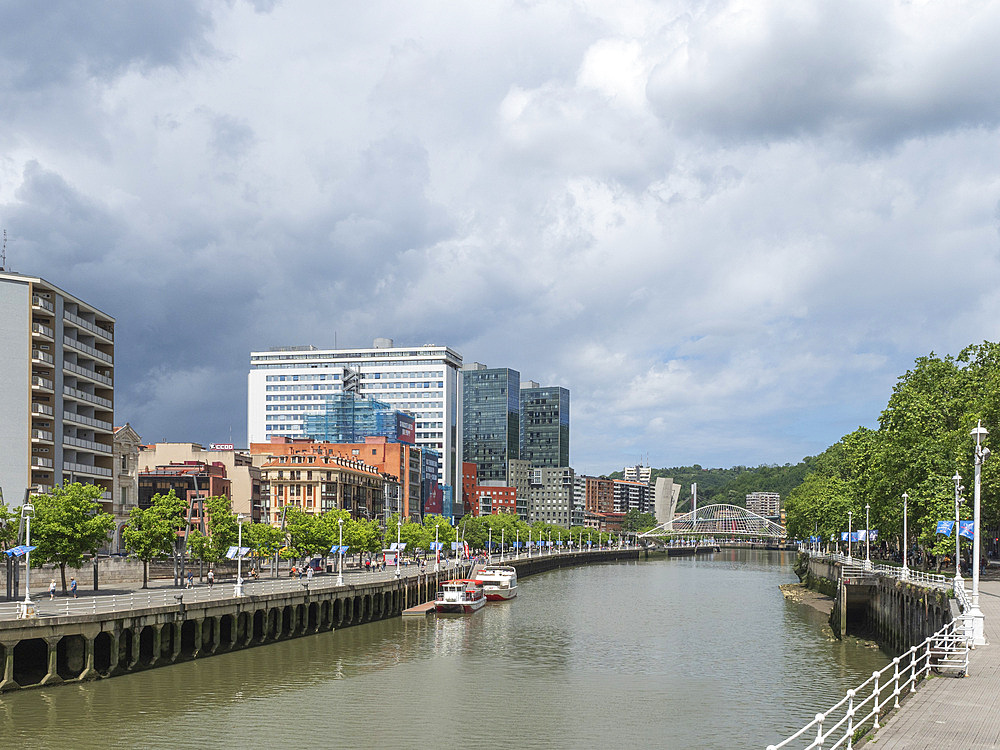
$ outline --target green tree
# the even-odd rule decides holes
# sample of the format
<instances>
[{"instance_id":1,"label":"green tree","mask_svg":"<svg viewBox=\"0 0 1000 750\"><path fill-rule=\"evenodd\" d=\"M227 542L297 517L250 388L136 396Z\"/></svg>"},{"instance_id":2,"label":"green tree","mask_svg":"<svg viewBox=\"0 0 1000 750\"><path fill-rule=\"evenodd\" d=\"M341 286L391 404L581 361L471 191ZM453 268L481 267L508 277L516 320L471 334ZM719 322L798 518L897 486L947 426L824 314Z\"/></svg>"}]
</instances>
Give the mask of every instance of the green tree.
<instances>
[{"instance_id":1,"label":"green tree","mask_svg":"<svg viewBox=\"0 0 1000 750\"><path fill-rule=\"evenodd\" d=\"M37 560L58 564L60 569L63 592L67 589L65 570L67 565L77 568L82 564L85 555L95 556L98 550L107 543L115 523L113 515L103 512L99 500L103 493L103 489L94 485L85 485L74 483L67 486L55 486L49 494L36 496L34 501L35 513L32 522L32 542L37 548Z\"/></svg>"},{"instance_id":2,"label":"green tree","mask_svg":"<svg viewBox=\"0 0 1000 750\"><path fill-rule=\"evenodd\" d=\"M222 560L230 547L236 545L239 537L238 521L236 515L232 510L231 501L227 496L211 496L203 500L206 530L204 534L198 529L191 530L187 547L194 557L208 563L217 563Z\"/></svg>"},{"instance_id":3,"label":"green tree","mask_svg":"<svg viewBox=\"0 0 1000 750\"><path fill-rule=\"evenodd\" d=\"M176 542L178 530L184 526L185 502L176 496L173 489L166 495L158 494L153 497L150 507L145 509L133 507L130 512L128 524L123 529L122 536L125 547L128 551L143 562L143 588L148 588L148 563L152 560L171 553Z\"/></svg>"},{"instance_id":4,"label":"green tree","mask_svg":"<svg viewBox=\"0 0 1000 750\"><path fill-rule=\"evenodd\" d=\"M635 509L630 509L626 513L622 523L622 531L626 533L639 532L643 532L651 529L657 526L655 516L651 513L642 513Z\"/></svg>"}]
</instances>

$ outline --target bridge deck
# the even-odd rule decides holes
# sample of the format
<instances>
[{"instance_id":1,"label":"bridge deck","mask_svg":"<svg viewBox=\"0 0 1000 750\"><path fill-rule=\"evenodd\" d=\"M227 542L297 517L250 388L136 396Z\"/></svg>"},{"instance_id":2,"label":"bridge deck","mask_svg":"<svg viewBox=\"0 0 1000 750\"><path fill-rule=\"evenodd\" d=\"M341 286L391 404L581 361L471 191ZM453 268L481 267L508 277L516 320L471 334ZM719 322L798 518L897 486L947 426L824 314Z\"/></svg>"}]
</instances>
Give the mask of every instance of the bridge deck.
<instances>
[{"instance_id":1,"label":"bridge deck","mask_svg":"<svg viewBox=\"0 0 1000 750\"><path fill-rule=\"evenodd\" d=\"M925 681L876 734L874 741L865 745L883 750L996 750L1000 747L1000 627L1000 582L980 582L980 606L984 614L985 635L990 645L975 649L970 656L969 675L960 679L944 677Z\"/></svg>"}]
</instances>

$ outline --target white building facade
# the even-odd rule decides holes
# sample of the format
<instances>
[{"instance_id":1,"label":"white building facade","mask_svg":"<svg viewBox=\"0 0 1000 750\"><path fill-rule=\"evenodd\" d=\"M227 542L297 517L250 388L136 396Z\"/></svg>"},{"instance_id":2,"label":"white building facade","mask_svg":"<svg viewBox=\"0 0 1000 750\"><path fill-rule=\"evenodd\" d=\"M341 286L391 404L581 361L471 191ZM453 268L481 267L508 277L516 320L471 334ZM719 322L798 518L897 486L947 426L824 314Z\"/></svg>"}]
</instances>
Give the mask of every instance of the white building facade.
<instances>
[{"instance_id":1,"label":"white building facade","mask_svg":"<svg viewBox=\"0 0 1000 750\"><path fill-rule=\"evenodd\" d=\"M49 492L53 486L74 482L101 486L106 511L112 508L114 392L114 318L42 279L14 273L0 272L0 488L8 505L20 505L26 490Z\"/></svg>"},{"instance_id":2,"label":"white building facade","mask_svg":"<svg viewBox=\"0 0 1000 750\"><path fill-rule=\"evenodd\" d=\"M462 356L446 346L395 347L391 339L376 339L372 347L364 349L318 349L312 346L279 348L251 353L248 380L248 443L265 443L274 435L292 438L305 438L305 415L323 413L325 398L343 391L345 376L356 381L358 394L376 399L413 415L416 422L415 444L438 451L442 456L439 481L454 488L455 496L461 497Z\"/></svg>"},{"instance_id":3,"label":"white building facade","mask_svg":"<svg viewBox=\"0 0 1000 750\"><path fill-rule=\"evenodd\" d=\"M764 517L778 517L780 510L780 494L769 492L754 492L746 495L745 500L746 510Z\"/></svg>"}]
</instances>

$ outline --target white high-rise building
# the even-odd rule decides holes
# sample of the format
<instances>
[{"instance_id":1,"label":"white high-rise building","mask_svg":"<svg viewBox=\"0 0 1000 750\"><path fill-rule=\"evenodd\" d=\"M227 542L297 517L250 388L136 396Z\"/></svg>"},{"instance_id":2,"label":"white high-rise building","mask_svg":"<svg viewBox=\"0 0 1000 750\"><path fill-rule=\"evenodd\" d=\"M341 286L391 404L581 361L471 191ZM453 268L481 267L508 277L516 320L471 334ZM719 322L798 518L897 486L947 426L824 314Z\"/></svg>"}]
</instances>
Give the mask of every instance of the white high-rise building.
<instances>
[{"instance_id":1,"label":"white high-rise building","mask_svg":"<svg viewBox=\"0 0 1000 750\"><path fill-rule=\"evenodd\" d=\"M114 318L40 278L0 271L0 487L7 505L20 505L26 489L47 492L55 485L77 482L102 486L105 508L110 511L113 468L114 376Z\"/></svg>"},{"instance_id":2,"label":"white high-rise building","mask_svg":"<svg viewBox=\"0 0 1000 750\"><path fill-rule=\"evenodd\" d=\"M745 495L745 505L747 510L764 517L778 517L780 510L780 494L771 492L756 492Z\"/></svg>"},{"instance_id":3,"label":"white high-rise building","mask_svg":"<svg viewBox=\"0 0 1000 750\"><path fill-rule=\"evenodd\" d=\"M623 478L625 481L640 482L647 484L651 484L651 467L642 465L637 465L633 466L626 466L623 470Z\"/></svg>"},{"instance_id":4,"label":"white high-rise building","mask_svg":"<svg viewBox=\"0 0 1000 750\"><path fill-rule=\"evenodd\" d=\"M372 348L356 349L318 349L312 346L275 348L267 351L251 352L248 380L248 442L267 443L273 435L294 438L306 437L305 415L323 413L326 397L343 391L345 376L355 383L359 394L387 403L396 409L413 414L416 424L415 444L438 451L442 457L439 473L440 482L453 487L456 497L461 497L462 395L460 373L462 366L462 356L446 346L395 347L392 340L379 338L374 341Z\"/></svg>"}]
</instances>

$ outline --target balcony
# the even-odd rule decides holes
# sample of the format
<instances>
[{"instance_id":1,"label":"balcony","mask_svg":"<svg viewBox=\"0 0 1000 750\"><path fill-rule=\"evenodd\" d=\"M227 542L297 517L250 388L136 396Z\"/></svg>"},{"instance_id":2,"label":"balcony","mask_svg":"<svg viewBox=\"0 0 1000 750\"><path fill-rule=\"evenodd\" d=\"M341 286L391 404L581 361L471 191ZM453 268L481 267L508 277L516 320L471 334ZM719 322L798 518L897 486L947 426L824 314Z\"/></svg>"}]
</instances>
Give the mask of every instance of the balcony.
<instances>
[{"instance_id":1,"label":"balcony","mask_svg":"<svg viewBox=\"0 0 1000 750\"><path fill-rule=\"evenodd\" d=\"M63 472L69 472L73 474L86 474L91 476L106 477L110 478L112 475L112 470L108 468L69 462L63 462Z\"/></svg>"},{"instance_id":2,"label":"balcony","mask_svg":"<svg viewBox=\"0 0 1000 750\"><path fill-rule=\"evenodd\" d=\"M52 380L38 376L32 376L31 383L33 390L45 390L50 392L54 392L54 383Z\"/></svg>"},{"instance_id":3,"label":"balcony","mask_svg":"<svg viewBox=\"0 0 1000 750\"><path fill-rule=\"evenodd\" d=\"M48 339L54 341L55 332L52 328L40 323L36 323L32 322L32 331L33 337L43 337Z\"/></svg>"},{"instance_id":4,"label":"balcony","mask_svg":"<svg viewBox=\"0 0 1000 750\"><path fill-rule=\"evenodd\" d=\"M111 432L114 426L111 423L89 417L65 410L63 416L64 420Z\"/></svg>"},{"instance_id":5,"label":"balcony","mask_svg":"<svg viewBox=\"0 0 1000 750\"><path fill-rule=\"evenodd\" d=\"M43 298L33 294L32 299L32 306L39 309L43 309L48 311L54 313L54 307L53 303Z\"/></svg>"},{"instance_id":6,"label":"balcony","mask_svg":"<svg viewBox=\"0 0 1000 750\"><path fill-rule=\"evenodd\" d=\"M64 336L63 340L64 345L102 361L112 365L113 361L112 356L96 349L68 336Z\"/></svg>"},{"instance_id":7,"label":"balcony","mask_svg":"<svg viewBox=\"0 0 1000 750\"><path fill-rule=\"evenodd\" d=\"M54 408L45 404L37 403L31 403L31 413L34 415L43 415L53 417L54 415Z\"/></svg>"},{"instance_id":8,"label":"balcony","mask_svg":"<svg viewBox=\"0 0 1000 750\"><path fill-rule=\"evenodd\" d=\"M102 337L109 342L113 342L113 333L70 312L64 312L64 319L69 322L79 327L89 331L97 335Z\"/></svg>"},{"instance_id":9,"label":"balcony","mask_svg":"<svg viewBox=\"0 0 1000 750\"><path fill-rule=\"evenodd\" d=\"M32 442L41 442L54 443L54 436L53 432L39 429L31 429L31 438Z\"/></svg>"},{"instance_id":10,"label":"balcony","mask_svg":"<svg viewBox=\"0 0 1000 750\"><path fill-rule=\"evenodd\" d=\"M62 439L63 445L71 446L109 455L112 453L112 447L109 445L64 435Z\"/></svg>"},{"instance_id":11,"label":"balcony","mask_svg":"<svg viewBox=\"0 0 1000 750\"><path fill-rule=\"evenodd\" d=\"M45 363L54 366L55 360L52 355L42 351L32 349L32 361L36 363Z\"/></svg>"},{"instance_id":12,"label":"balcony","mask_svg":"<svg viewBox=\"0 0 1000 750\"><path fill-rule=\"evenodd\" d=\"M66 371L85 377L94 381L108 386L113 388L113 382L111 378L101 374L91 369L84 368L69 362L64 362L63 367Z\"/></svg>"},{"instance_id":13,"label":"balcony","mask_svg":"<svg viewBox=\"0 0 1000 750\"><path fill-rule=\"evenodd\" d=\"M64 386L63 391L65 395L93 404L98 405L109 410L113 410L113 403L111 400L94 395L68 386Z\"/></svg>"},{"instance_id":14,"label":"balcony","mask_svg":"<svg viewBox=\"0 0 1000 750\"><path fill-rule=\"evenodd\" d=\"M31 458L31 467L34 469L52 469L54 465L53 459L32 455Z\"/></svg>"}]
</instances>

